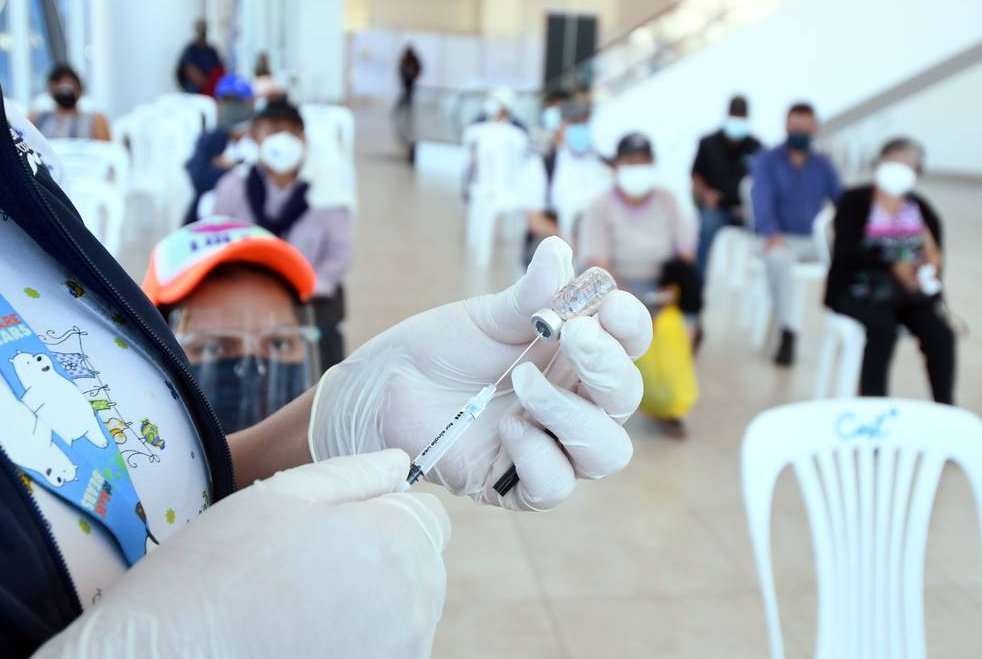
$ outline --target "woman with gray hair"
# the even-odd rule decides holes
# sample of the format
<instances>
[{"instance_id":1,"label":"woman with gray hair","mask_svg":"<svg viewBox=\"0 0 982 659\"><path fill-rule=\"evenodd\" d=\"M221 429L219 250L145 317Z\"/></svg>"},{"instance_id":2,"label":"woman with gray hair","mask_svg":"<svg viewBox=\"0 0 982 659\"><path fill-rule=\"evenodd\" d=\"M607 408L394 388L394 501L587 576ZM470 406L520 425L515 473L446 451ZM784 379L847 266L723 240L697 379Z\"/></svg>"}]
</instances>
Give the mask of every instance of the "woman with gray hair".
<instances>
[{"instance_id":1,"label":"woman with gray hair","mask_svg":"<svg viewBox=\"0 0 982 659\"><path fill-rule=\"evenodd\" d=\"M922 170L924 151L918 143L908 138L896 138L887 142L880 152L873 184L856 187L845 192L838 202L834 223L835 239L825 298L826 307L854 318L866 327L866 344L860 380L860 396L883 396L887 394L888 371L900 325L906 327L918 340L925 359L934 401L952 405L955 367L955 337L941 309L943 261L941 221L932 207L912 190Z\"/></svg>"}]
</instances>

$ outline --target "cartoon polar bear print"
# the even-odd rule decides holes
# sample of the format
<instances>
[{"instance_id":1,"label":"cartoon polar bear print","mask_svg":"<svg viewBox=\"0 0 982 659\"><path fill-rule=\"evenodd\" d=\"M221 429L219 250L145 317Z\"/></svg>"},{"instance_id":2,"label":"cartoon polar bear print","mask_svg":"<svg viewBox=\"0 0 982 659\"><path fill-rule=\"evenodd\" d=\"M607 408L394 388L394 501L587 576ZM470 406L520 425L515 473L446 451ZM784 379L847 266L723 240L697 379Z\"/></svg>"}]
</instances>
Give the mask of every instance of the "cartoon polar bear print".
<instances>
[{"instance_id":1,"label":"cartoon polar bear print","mask_svg":"<svg viewBox=\"0 0 982 659\"><path fill-rule=\"evenodd\" d=\"M70 445L76 440L84 437L96 447L103 448L109 444L92 407L82 392L69 380L61 376L46 354L16 353L10 360L19 379L26 391L21 400L60 437Z\"/></svg>"},{"instance_id":2,"label":"cartoon polar bear print","mask_svg":"<svg viewBox=\"0 0 982 659\"><path fill-rule=\"evenodd\" d=\"M59 487L76 479L77 467L53 441L51 429L39 419L35 415L28 407L18 400L4 379L0 376L0 416L4 421L0 434L0 444L12 461L23 468L39 473L54 487Z\"/></svg>"}]
</instances>

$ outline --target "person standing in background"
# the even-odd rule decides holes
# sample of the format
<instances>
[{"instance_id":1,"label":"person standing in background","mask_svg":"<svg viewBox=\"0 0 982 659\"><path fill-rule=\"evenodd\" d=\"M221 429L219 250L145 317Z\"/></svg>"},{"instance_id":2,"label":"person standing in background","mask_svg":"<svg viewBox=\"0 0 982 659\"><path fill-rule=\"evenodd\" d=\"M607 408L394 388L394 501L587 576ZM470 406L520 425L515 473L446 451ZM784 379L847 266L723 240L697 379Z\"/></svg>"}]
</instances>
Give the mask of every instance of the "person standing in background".
<instances>
[{"instance_id":1,"label":"person standing in background","mask_svg":"<svg viewBox=\"0 0 982 659\"><path fill-rule=\"evenodd\" d=\"M725 226L741 226L746 222L740 194L740 183L748 174L751 157L761 148L761 144L750 132L748 100L742 96L734 96L729 103L728 114L721 128L700 140L691 175L694 199L700 215L700 237L696 263L700 275L704 280L711 247L718 231Z\"/></svg>"},{"instance_id":2,"label":"person standing in background","mask_svg":"<svg viewBox=\"0 0 982 659\"><path fill-rule=\"evenodd\" d=\"M423 69L421 61L410 43L405 48L399 63L399 75L402 86L402 95L400 103L408 105L412 103L415 88L417 81L421 75Z\"/></svg>"},{"instance_id":3,"label":"person standing in background","mask_svg":"<svg viewBox=\"0 0 982 659\"><path fill-rule=\"evenodd\" d=\"M811 234L815 218L826 203L837 201L842 191L840 180L834 166L828 158L812 151L812 141L819 127L813 106L806 103L796 103L789 110L786 123L787 139L783 144L760 153L752 163L752 203L755 232L760 236L774 313L781 329L781 341L773 362L780 366L790 366L794 361L795 328L792 317L792 297L793 293L792 268L798 262L816 261L819 257Z\"/></svg>"},{"instance_id":4,"label":"person standing in background","mask_svg":"<svg viewBox=\"0 0 982 659\"><path fill-rule=\"evenodd\" d=\"M225 73L225 68L218 51L207 41L207 23L205 19L201 18L194 23L195 39L185 47L179 59L177 70L177 79L180 86L185 92L213 96L215 87L218 81Z\"/></svg>"},{"instance_id":5,"label":"person standing in background","mask_svg":"<svg viewBox=\"0 0 982 659\"><path fill-rule=\"evenodd\" d=\"M296 247L308 260L317 274L317 285L311 300L317 326L321 330L320 349L323 367L327 369L344 359L343 340L338 327L345 314L343 280L351 266L353 249L352 220L349 209L319 201L319 181L301 171L307 154L303 120L298 109L287 101L273 100L257 113L252 122L252 135L259 147L259 162L246 171L235 168L222 177L216 186L213 213L255 223Z\"/></svg>"},{"instance_id":6,"label":"person standing in background","mask_svg":"<svg viewBox=\"0 0 982 659\"><path fill-rule=\"evenodd\" d=\"M75 70L67 64L58 64L50 72L48 78L48 91L56 106L54 110L35 113L30 116L30 120L44 136L50 139L60 139L69 138L107 141L111 139L108 119L100 113L84 112L79 109L78 104L83 92L83 87L81 79Z\"/></svg>"},{"instance_id":7,"label":"person standing in background","mask_svg":"<svg viewBox=\"0 0 982 659\"><path fill-rule=\"evenodd\" d=\"M549 236L566 234L565 238L572 241L579 216L592 201L609 190L612 182L610 168L595 151L590 125L591 109L588 103L580 101L567 101L559 110L559 123L555 128L551 147L542 158L534 156L528 162L527 170L523 173L521 193L528 222L528 230L523 262L527 265L539 243Z\"/></svg>"}]
</instances>

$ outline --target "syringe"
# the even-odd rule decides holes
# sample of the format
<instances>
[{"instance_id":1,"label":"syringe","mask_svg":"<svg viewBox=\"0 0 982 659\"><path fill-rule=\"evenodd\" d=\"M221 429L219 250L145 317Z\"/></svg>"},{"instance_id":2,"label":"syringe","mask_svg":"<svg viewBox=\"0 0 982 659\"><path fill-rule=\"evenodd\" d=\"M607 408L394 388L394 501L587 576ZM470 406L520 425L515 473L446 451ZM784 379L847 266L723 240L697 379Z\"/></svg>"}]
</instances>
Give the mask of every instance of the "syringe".
<instances>
[{"instance_id":1,"label":"syringe","mask_svg":"<svg viewBox=\"0 0 982 659\"><path fill-rule=\"evenodd\" d=\"M406 485L412 485L433 468L483 412L497 390L498 386L525 357L540 339L550 342L558 341L563 325L573 317L595 313L605 295L617 287L612 276L603 269L595 267L587 270L557 293L548 307L541 309L532 316L532 323L537 335L494 383L486 386L451 417L449 421L411 463ZM494 486L502 496L519 480L514 466Z\"/></svg>"}]
</instances>

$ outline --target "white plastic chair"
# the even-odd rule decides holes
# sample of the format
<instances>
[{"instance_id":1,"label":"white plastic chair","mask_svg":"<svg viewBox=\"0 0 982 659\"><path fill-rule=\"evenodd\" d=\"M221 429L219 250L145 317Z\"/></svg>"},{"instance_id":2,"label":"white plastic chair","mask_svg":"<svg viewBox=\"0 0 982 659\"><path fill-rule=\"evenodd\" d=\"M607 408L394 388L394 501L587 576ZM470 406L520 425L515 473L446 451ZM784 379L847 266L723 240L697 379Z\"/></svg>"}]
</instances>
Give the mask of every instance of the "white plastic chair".
<instances>
[{"instance_id":1,"label":"white plastic chair","mask_svg":"<svg viewBox=\"0 0 982 659\"><path fill-rule=\"evenodd\" d=\"M783 406L759 415L750 425L743 440L741 463L744 502L760 580L772 659L785 657L771 552L771 513L774 486L780 472L791 464L801 487L811 531L816 566L818 599L816 659L922 659L926 656L923 595L925 551L931 511L944 465L950 460L964 470L971 485L978 513L982 506L982 421L971 412L927 402L871 398L842 401L817 401Z\"/></svg>"},{"instance_id":2,"label":"white plastic chair","mask_svg":"<svg viewBox=\"0 0 982 659\"><path fill-rule=\"evenodd\" d=\"M125 198L122 192L114 185L92 181L82 186L72 188L67 191L70 199L78 211L85 225L113 257L118 259L122 252L125 203Z\"/></svg>"},{"instance_id":3,"label":"white plastic chair","mask_svg":"<svg viewBox=\"0 0 982 659\"><path fill-rule=\"evenodd\" d=\"M129 189L130 169L130 161L129 154L121 144L96 140L68 139L48 139L49 144L60 160L65 181L70 185L82 184L86 181L92 181L112 183L124 192Z\"/></svg>"},{"instance_id":4,"label":"white plastic chair","mask_svg":"<svg viewBox=\"0 0 982 659\"><path fill-rule=\"evenodd\" d=\"M304 120L305 132L309 139L318 139L322 135L328 137L337 143L343 158L354 161L354 146L355 128L354 117L350 109L343 106L311 104L304 104L300 109Z\"/></svg>"},{"instance_id":5,"label":"white plastic chair","mask_svg":"<svg viewBox=\"0 0 982 659\"><path fill-rule=\"evenodd\" d=\"M708 260L707 279L712 282L719 281L721 277L730 291L742 290L746 282L749 268L754 256L755 241L753 231L753 221L751 193L752 183L750 176L744 176L739 185L739 192L745 220L745 226L724 226L716 233Z\"/></svg>"},{"instance_id":6,"label":"white plastic chair","mask_svg":"<svg viewBox=\"0 0 982 659\"><path fill-rule=\"evenodd\" d=\"M354 152L355 126L353 114L347 107L331 105L306 104L301 107L306 137L309 144L308 163L313 171L326 173L331 177L334 190L330 193L337 203L346 207L353 213L357 211L357 181ZM314 159L320 162L309 162Z\"/></svg>"},{"instance_id":7,"label":"white plastic chair","mask_svg":"<svg viewBox=\"0 0 982 659\"><path fill-rule=\"evenodd\" d=\"M175 111L194 114L200 124L196 129L195 134L205 131L214 130L217 124L217 105L214 99L207 95L188 93L172 93L162 95L156 99L155 103L164 110L171 112Z\"/></svg>"},{"instance_id":8,"label":"white plastic chair","mask_svg":"<svg viewBox=\"0 0 982 659\"><path fill-rule=\"evenodd\" d=\"M751 313L752 323L752 331L751 335L754 346L759 349L764 347L771 323L773 306L766 276L766 268L762 256L757 255L751 261L748 274L751 282L748 288L751 295L750 305L745 305ZM802 326L806 310L806 294L809 285L822 281L827 277L828 265L820 259L816 262L797 263L791 268L794 286L792 316L795 329ZM819 255L828 252L828 228L834 218L834 207L828 204L817 215L813 224L812 237L816 244L816 250Z\"/></svg>"},{"instance_id":9,"label":"white plastic chair","mask_svg":"<svg viewBox=\"0 0 982 659\"><path fill-rule=\"evenodd\" d=\"M475 156L476 176L468 191L467 224L467 245L475 255L475 262L478 267L485 268L490 264L494 242L496 220L501 216L522 211L519 177L528 154L528 136L521 130L509 124L497 122L483 122L469 127L464 133L464 143Z\"/></svg>"}]
</instances>

